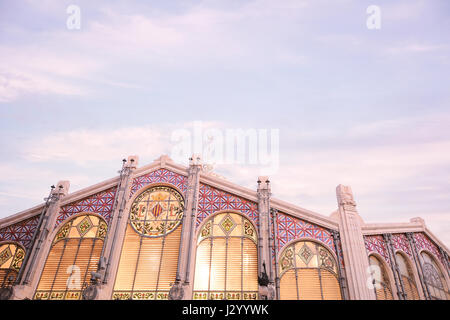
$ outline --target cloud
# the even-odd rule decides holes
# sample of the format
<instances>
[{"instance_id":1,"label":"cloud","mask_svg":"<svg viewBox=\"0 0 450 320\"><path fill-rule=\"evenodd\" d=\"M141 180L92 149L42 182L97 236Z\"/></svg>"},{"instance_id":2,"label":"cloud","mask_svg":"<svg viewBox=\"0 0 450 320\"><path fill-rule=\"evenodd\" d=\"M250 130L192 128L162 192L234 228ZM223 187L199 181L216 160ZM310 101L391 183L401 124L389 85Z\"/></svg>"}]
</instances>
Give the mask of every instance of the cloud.
<instances>
[{"instance_id":1,"label":"cloud","mask_svg":"<svg viewBox=\"0 0 450 320\"><path fill-rule=\"evenodd\" d=\"M169 136L166 135L169 129L162 126L146 126L144 127L129 127L110 130L92 129L79 129L67 132L57 132L51 135L38 140L34 140L29 143L26 148L24 154L25 159L32 162L63 161L68 161L83 166L93 162L107 161L136 153L143 157L150 156L155 156L167 150Z\"/></svg>"},{"instance_id":2,"label":"cloud","mask_svg":"<svg viewBox=\"0 0 450 320\"><path fill-rule=\"evenodd\" d=\"M84 90L75 86L69 85L42 75L29 73L17 72L11 70L5 71L0 69L0 102L10 102L15 100L20 96L26 94L47 94L68 95L72 96L85 94Z\"/></svg>"},{"instance_id":3,"label":"cloud","mask_svg":"<svg viewBox=\"0 0 450 320\"><path fill-rule=\"evenodd\" d=\"M389 47L385 49L385 52L392 55L401 55L409 53L415 54L424 53L434 52L440 50L449 48L448 47L448 46L440 44L439 45L427 44L409 43L405 43L405 44L397 46Z\"/></svg>"},{"instance_id":4,"label":"cloud","mask_svg":"<svg viewBox=\"0 0 450 320\"><path fill-rule=\"evenodd\" d=\"M90 91L84 86L73 82L77 80L86 80L92 74L101 68L102 63L86 57L61 50L51 50L31 45L8 46L2 45L0 48L2 60L0 67L0 102L11 102L23 95L31 95L35 94L44 95L54 94L59 95L75 96L86 95Z\"/></svg>"}]
</instances>

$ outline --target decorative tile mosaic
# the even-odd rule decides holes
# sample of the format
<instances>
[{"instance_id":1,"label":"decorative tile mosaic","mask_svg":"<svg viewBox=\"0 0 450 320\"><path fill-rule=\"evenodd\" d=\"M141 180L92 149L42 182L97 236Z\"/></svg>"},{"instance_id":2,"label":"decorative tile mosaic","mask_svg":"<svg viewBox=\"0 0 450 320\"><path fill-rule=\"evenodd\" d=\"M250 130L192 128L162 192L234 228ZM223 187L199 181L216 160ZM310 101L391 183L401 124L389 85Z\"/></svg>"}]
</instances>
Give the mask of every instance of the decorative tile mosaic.
<instances>
[{"instance_id":1,"label":"decorative tile mosaic","mask_svg":"<svg viewBox=\"0 0 450 320\"><path fill-rule=\"evenodd\" d=\"M111 188L89 196L85 198L66 205L62 206L58 215L56 223L56 226L71 216L78 213L85 212L90 212L100 214L108 223L112 213L114 199L116 194L116 186Z\"/></svg>"},{"instance_id":2,"label":"decorative tile mosaic","mask_svg":"<svg viewBox=\"0 0 450 320\"><path fill-rule=\"evenodd\" d=\"M390 265L389 255L387 249L387 247L382 235L370 235L368 236L364 236L364 239L367 253L369 254L373 252L380 254L388 265Z\"/></svg>"},{"instance_id":3,"label":"decorative tile mosaic","mask_svg":"<svg viewBox=\"0 0 450 320\"><path fill-rule=\"evenodd\" d=\"M186 192L187 186L187 177L173 172L166 169L159 169L154 171L153 171L144 175L137 177L133 179L131 188L130 197L137 191L142 188L152 183L166 183L171 184L178 188L183 194Z\"/></svg>"},{"instance_id":4,"label":"decorative tile mosaic","mask_svg":"<svg viewBox=\"0 0 450 320\"><path fill-rule=\"evenodd\" d=\"M197 214L197 219L196 223L197 227L207 217L216 212L224 210L235 210L244 214L258 226L259 220L259 215L257 205L257 203L239 197L204 184L201 184L199 191L198 207Z\"/></svg>"},{"instance_id":5,"label":"decorative tile mosaic","mask_svg":"<svg viewBox=\"0 0 450 320\"><path fill-rule=\"evenodd\" d=\"M39 214L35 216L27 219L9 226L0 229L0 241L12 241L17 242L21 244L26 248L28 248L31 242L32 238L37 226L39 218Z\"/></svg>"}]
</instances>

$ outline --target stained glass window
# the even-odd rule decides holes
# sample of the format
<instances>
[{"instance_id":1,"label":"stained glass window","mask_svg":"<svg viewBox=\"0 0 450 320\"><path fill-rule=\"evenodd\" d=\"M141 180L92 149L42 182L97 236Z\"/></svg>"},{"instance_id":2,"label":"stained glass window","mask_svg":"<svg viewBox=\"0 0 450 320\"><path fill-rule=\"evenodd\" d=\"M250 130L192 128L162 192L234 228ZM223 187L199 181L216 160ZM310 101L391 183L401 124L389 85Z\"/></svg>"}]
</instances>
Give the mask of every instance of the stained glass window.
<instances>
[{"instance_id":1,"label":"stained glass window","mask_svg":"<svg viewBox=\"0 0 450 320\"><path fill-rule=\"evenodd\" d=\"M251 222L242 215L234 213L222 213L211 217L203 225L198 236L194 284L193 299L202 299L253 300L258 298L257 263L257 238L256 231Z\"/></svg>"},{"instance_id":2,"label":"stained glass window","mask_svg":"<svg viewBox=\"0 0 450 320\"><path fill-rule=\"evenodd\" d=\"M338 277L337 263L330 251L323 246L315 242L307 241L299 241L290 245L283 250L279 260L280 288L280 299L285 300L341 300L341 292Z\"/></svg>"},{"instance_id":3,"label":"stained glass window","mask_svg":"<svg viewBox=\"0 0 450 320\"><path fill-rule=\"evenodd\" d=\"M116 279L114 286L113 299L154 300L168 299L168 294L176 276L179 249L181 234L181 225L184 209L184 201L181 195L173 188L162 186L157 186L146 190L137 196L131 207L130 213Z\"/></svg>"},{"instance_id":4,"label":"stained glass window","mask_svg":"<svg viewBox=\"0 0 450 320\"><path fill-rule=\"evenodd\" d=\"M441 300L447 300L450 296L447 285L446 281L440 269L434 259L427 253L423 251L420 255L421 255L423 262L423 266L424 280L427 286L432 299Z\"/></svg>"},{"instance_id":5,"label":"stained glass window","mask_svg":"<svg viewBox=\"0 0 450 320\"><path fill-rule=\"evenodd\" d=\"M372 254L369 258L370 265L378 267L379 272L374 278L375 283L374 284L374 288L377 300L394 300L391 287L388 275L387 276L386 270L383 263L379 259Z\"/></svg>"},{"instance_id":6,"label":"stained glass window","mask_svg":"<svg viewBox=\"0 0 450 320\"><path fill-rule=\"evenodd\" d=\"M54 239L49 253L35 294L34 299L49 300L77 300L81 299L82 290L90 284L91 272L97 271L97 268L107 230L107 224L103 219L97 216L87 214L74 217L61 226Z\"/></svg>"},{"instance_id":7,"label":"stained glass window","mask_svg":"<svg viewBox=\"0 0 450 320\"><path fill-rule=\"evenodd\" d=\"M25 252L22 247L13 243L4 243L0 245L0 287L4 287L13 285L15 281L25 256Z\"/></svg>"},{"instance_id":8,"label":"stained glass window","mask_svg":"<svg viewBox=\"0 0 450 320\"><path fill-rule=\"evenodd\" d=\"M397 252L395 255L396 261L399 267L400 272L404 290L405 290L407 300L418 300L420 299L415 281L414 280L414 276L410 264L402 253Z\"/></svg>"}]
</instances>

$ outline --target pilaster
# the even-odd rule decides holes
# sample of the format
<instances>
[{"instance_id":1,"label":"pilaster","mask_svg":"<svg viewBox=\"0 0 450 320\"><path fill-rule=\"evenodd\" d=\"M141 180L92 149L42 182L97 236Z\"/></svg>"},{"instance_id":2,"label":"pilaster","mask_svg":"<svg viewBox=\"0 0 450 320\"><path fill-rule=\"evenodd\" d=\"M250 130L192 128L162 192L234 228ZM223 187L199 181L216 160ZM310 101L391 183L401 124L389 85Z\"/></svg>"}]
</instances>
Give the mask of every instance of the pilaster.
<instances>
[{"instance_id":1,"label":"pilaster","mask_svg":"<svg viewBox=\"0 0 450 320\"><path fill-rule=\"evenodd\" d=\"M260 176L257 181L258 185L257 191L259 220L258 231L258 274L260 297L264 299L273 299L274 295L273 289L274 279L274 268L271 257L272 255L272 244L273 240L271 236L270 227L270 201L271 191L269 178L266 176ZM268 286L270 282L272 286Z\"/></svg>"},{"instance_id":2,"label":"pilaster","mask_svg":"<svg viewBox=\"0 0 450 320\"><path fill-rule=\"evenodd\" d=\"M46 205L42 212L31 244L29 253L24 262L23 270L20 275L17 285L14 286L11 299L17 300L26 299L32 299L40 278L41 273L50 250L53 239L49 236L53 231L61 205L61 199L68 194L70 185L69 181L59 181L55 187L52 186L52 190L48 198L46 198Z\"/></svg>"},{"instance_id":3,"label":"pilaster","mask_svg":"<svg viewBox=\"0 0 450 320\"><path fill-rule=\"evenodd\" d=\"M349 295L350 300L371 300L375 299L375 293L367 287L367 279L368 275L367 271L369 266L364 240L361 228L362 220L357 211L351 188L347 186L339 185L336 189L338 203L339 227L344 260L345 264L345 269Z\"/></svg>"},{"instance_id":4,"label":"pilaster","mask_svg":"<svg viewBox=\"0 0 450 320\"><path fill-rule=\"evenodd\" d=\"M92 279L94 283L95 287L91 287L83 293L84 299L95 299L100 300L111 299L116 274L121 252L122 245L128 219L127 213L126 209L130 195L131 180L134 172L138 164L138 156L129 156L127 160L123 160L122 168L119 172L120 174L111 218L108 227L108 231L96 274L94 274Z\"/></svg>"},{"instance_id":5,"label":"pilaster","mask_svg":"<svg viewBox=\"0 0 450 320\"><path fill-rule=\"evenodd\" d=\"M185 209L183 217L182 230L182 234L180 242L180 247L176 280L169 295L170 299L192 299L193 284L195 269L196 237L196 221L198 202L198 197L200 185L200 173L202 170L202 163L200 155L193 155L190 159L190 163L188 171L187 187L185 195Z\"/></svg>"}]
</instances>

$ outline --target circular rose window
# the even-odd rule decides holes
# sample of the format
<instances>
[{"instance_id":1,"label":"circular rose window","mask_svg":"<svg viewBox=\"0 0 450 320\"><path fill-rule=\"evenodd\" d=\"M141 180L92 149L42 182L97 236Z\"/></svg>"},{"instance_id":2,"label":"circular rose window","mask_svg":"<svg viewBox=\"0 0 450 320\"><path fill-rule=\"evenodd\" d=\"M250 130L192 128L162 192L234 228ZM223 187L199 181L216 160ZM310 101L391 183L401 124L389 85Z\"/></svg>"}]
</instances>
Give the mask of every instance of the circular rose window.
<instances>
[{"instance_id":1,"label":"circular rose window","mask_svg":"<svg viewBox=\"0 0 450 320\"><path fill-rule=\"evenodd\" d=\"M174 230L181 222L183 216L184 206L184 202L182 196L175 190L171 188L162 186L158 186L149 189L140 194L133 203L131 208L130 221L133 228L139 233L145 236L154 237L162 236Z\"/></svg>"}]
</instances>

